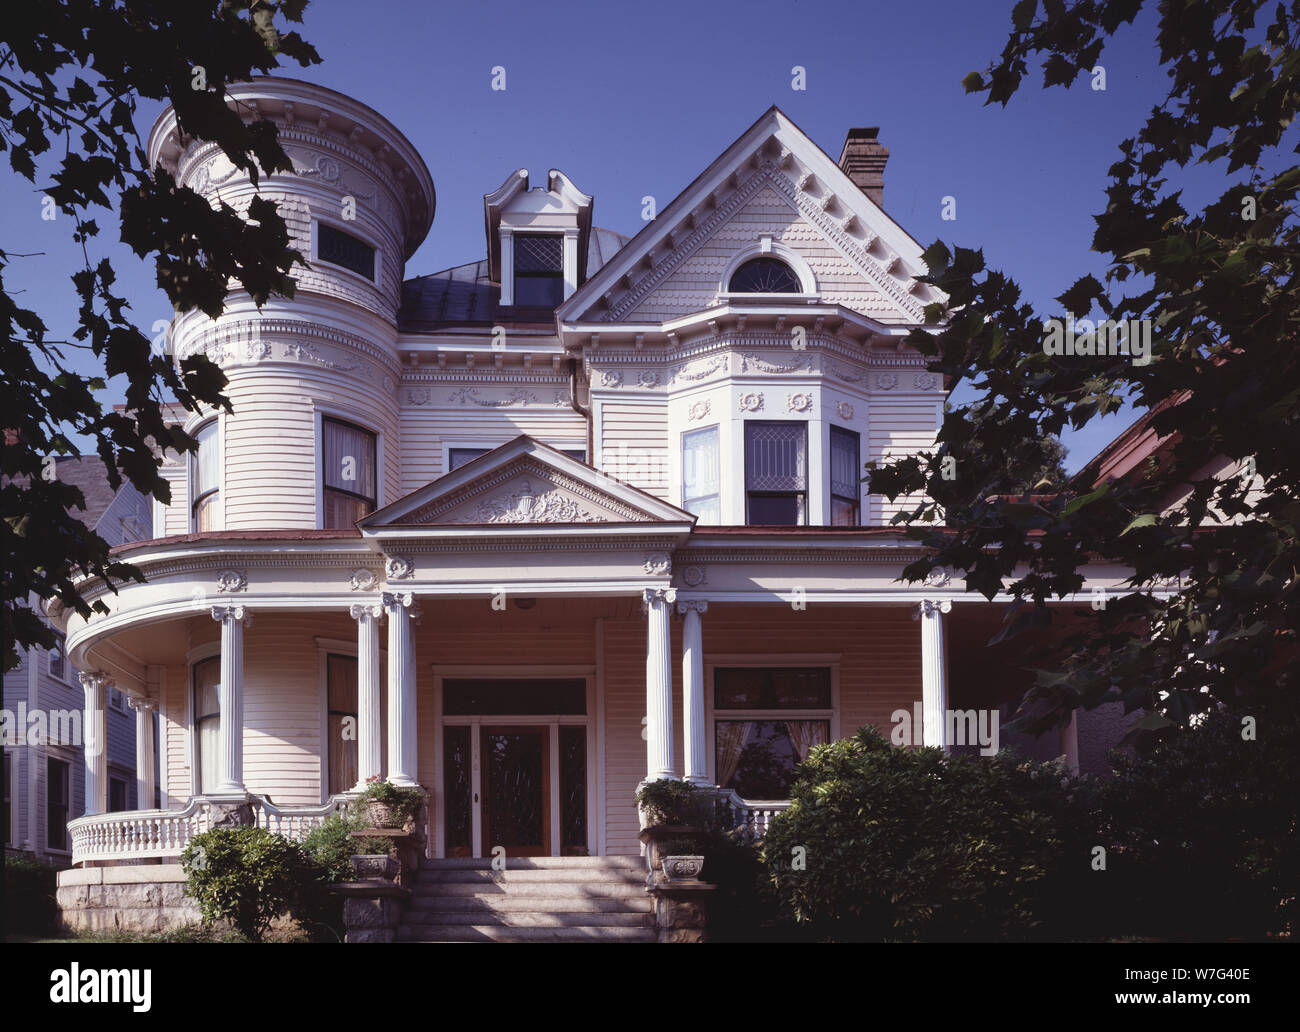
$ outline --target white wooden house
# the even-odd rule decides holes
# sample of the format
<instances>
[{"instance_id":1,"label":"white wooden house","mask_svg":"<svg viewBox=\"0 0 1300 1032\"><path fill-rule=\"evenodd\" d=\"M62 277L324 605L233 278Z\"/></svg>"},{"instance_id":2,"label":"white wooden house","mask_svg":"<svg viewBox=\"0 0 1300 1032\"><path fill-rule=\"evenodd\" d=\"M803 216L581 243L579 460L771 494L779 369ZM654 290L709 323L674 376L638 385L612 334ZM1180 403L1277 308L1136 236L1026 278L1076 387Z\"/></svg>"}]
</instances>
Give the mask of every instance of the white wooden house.
<instances>
[{"instance_id":1,"label":"white wooden house","mask_svg":"<svg viewBox=\"0 0 1300 1032\"><path fill-rule=\"evenodd\" d=\"M851 129L836 161L774 106L763 114L631 239L593 225L594 200L563 172L512 171L483 198L486 258L413 278L405 263L434 225L435 191L429 168L404 135L371 108L322 87L271 77L230 90L241 111L274 120L296 170L263 178L309 263L292 301L275 297L261 309L237 294L217 322L195 312L176 319L171 339L178 357L201 351L224 368L234 412L190 417L199 455L168 464L174 503L156 510L153 539L120 550L148 579L108 599L112 612L87 622L56 608L74 664L103 674L88 685L87 706L102 707L104 684L158 706L162 812L91 816L72 822L73 861L173 860L212 802L251 802L261 824L298 833L373 774L428 789L428 857L480 857L503 845L509 855L636 857L640 849L634 792L643 780L670 776L731 789L756 830L783 804L792 768L810 747L872 723L890 735L900 711L925 716L924 742L946 744L948 708L1004 706L1024 687L1021 675L983 647L1002 615L942 572L921 586L898 580L917 550L888 520L898 508L863 487L864 462L932 444L947 388L902 339L924 320L921 247L882 207L886 152L873 130ZM247 204L253 189L213 145L181 138L168 111L148 138L149 157L213 200ZM1088 583L1115 586L1123 571L1098 566ZM105 771L89 764L86 784L100 785Z\"/></svg>"}]
</instances>

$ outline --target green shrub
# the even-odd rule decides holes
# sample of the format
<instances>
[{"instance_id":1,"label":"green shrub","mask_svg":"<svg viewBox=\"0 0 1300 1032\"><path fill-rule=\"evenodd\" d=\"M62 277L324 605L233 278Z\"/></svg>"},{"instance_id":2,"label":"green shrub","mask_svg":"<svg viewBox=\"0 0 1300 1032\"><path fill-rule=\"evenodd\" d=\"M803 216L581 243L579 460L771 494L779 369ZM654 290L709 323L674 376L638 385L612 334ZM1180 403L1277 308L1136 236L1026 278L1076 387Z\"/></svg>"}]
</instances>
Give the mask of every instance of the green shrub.
<instances>
[{"instance_id":1,"label":"green shrub","mask_svg":"<svg viewBox=\"0 0 1300 1032\"><path fill-rule=\"evenodd\" d=\"M253 827L217 828L194 837L184 851L180 860L188 878L186 892L195 899L206 924L227 920L247 938L260 942L274 919L292 911L313 911L319 904L321 873L299 845L264 829Z\"/></svg>"},{"instance_id":2,"label":"green shrub","mask_svg":"<svg viewBox=\"0 0 1300 1032\"><path fill-rule=\"evenodd\" d=\"M48 865L26 857L6 855L4 862L4 888L3 915L4 931L8 934L39 936L55 932L58 927L59 912L56 899L57 871Z\"/></svg>"},{"instance_id":3,"label":"green shrub","mask_svg":"<svg viewBox=\"0 0 1300 1032\"><path fill-rule=\"evenodd\" d=\"M350 808L328 818L301 840L301 847L319 871L320 879L328 883L351 880L353 876L351 857L360 851L361 843L353 840L352 834L366 827L366 822L357 808ZM392 846L389 839L379 841L380 846ZM368 850L372 846L368 842L364 845Z\"/></svg>"},{"instance_id":4,"label":"green shrub","mask_svg":"<svg viewBox=\"0 0 1300 1032\"><path fill-rule=\"evenodd\" d=\"M816 747L797 773L790 809L774 819L762 844L762 856L781 906L805 930L824 938L860 940L991 940L1061 934L1062 916L1088 886L1088 780L1071 779L1058 764L1020 763L1008 752L994 757L949 756L937 749L895 749L871 727L852 738ZM807 869L795 869L800 854Z\"/></svg>"},{"instance_id":5,"label":"green shrub","mask_svg":"<svg viewBox=\"0 0 1300 1032\"><path fill-rule=\"evenodd\" d=\"M414 819L426 798L425 791L417 786L398 786L378 776L367 778L366 787L356 799L363 809L366 802L382 803L390 808L394 817L403 824Z\"/></svg>"},{"instance_id":6,"label":"green shrub","mask_svg":"<svg viewBox=\"0 0 1300 1032\"><path fill-rule=\"evenodd\" d=\"M1196 727L1171 730L1141 757L1111 757L1116 775L1102 783L1099 790L1100 842L1108 851L1105 878L1111 880L1113 905L1105 916L1109 934L1179 939L1269 938L1295 934L1300 876L1300 843L1297 839L1300 780L1295 761L1300 722L1294 702L1256 705L1249 714L1227 710L1215 711ZM1252 718L1256 739L1243 738L1243 719Z\"/></svg>"},{"instance_id":7,"label":"green shrub","mask_svg":"<svg viewBox=\"0 0 1300 1032\"><path fill-rule=\"evenodd\" d=\"M700 797L691 783L679 780L666 778L647 783L638 790L635 800L645 813L649 824L682 825L703 823L708 816L704 811L705 800Z\"/></svg>"}]
</instances>

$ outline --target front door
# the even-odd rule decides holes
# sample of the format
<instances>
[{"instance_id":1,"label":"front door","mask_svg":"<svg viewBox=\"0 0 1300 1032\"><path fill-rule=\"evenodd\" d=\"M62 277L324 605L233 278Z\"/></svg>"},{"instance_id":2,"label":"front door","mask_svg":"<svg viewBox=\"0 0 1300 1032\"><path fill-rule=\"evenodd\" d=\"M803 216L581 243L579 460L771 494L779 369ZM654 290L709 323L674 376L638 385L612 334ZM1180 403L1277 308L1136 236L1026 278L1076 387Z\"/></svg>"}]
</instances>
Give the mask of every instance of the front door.
<instances>
[{"instance_id":1,"label":"front door","mask_svg":"<svg viewBox=\"0 0 1300 1032\"><path fill-rule=\"evenodd\" d=\"M506 855L513 857L548 856L551 852L549 726L485 726L481 727L482 797L482 856L491 856L495 847L504 847Z\"/></svg>"}]
</instances>

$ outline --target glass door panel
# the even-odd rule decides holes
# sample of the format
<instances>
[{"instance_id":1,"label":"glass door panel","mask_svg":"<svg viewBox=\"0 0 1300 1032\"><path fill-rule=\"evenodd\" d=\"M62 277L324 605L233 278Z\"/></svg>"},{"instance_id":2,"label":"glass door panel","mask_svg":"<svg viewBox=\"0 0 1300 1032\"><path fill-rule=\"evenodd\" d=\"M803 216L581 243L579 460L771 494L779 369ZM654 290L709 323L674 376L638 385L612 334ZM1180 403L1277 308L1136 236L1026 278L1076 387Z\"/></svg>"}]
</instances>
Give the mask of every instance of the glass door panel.
<instances>
[{"instance_id":1,"label":"glass door panel","mask_svg":"<svg viewBox=\"0 0 1300 1032\"><path fill-rule=\"evenodd\" d=\"M481 732L483 856L491 856L495 847L504 846L507 856L545 856L551 854L550 841L549 728L541 726L498 727L483 726Z\"/></svg>"}]
</instances>

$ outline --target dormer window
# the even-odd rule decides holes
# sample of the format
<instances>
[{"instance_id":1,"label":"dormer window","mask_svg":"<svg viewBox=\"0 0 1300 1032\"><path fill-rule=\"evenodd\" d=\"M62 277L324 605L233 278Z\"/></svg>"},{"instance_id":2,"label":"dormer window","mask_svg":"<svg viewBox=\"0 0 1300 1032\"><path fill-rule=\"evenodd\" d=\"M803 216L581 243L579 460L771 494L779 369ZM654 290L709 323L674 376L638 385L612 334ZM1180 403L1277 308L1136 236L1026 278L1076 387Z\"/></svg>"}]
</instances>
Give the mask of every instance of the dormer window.
<instances>
[{"instance_id":1,"label":"dormer window","mask_svg":"<svg viewBox=\"0 0 1300 1032\"><path fill-rule=\"evenodd\" d=\"M519 306L555 308L564 300L563 249L563 235L556 234L515 233L513 237L514 247L514 305Z\"/></svg>"},{"instance_id":2,"label":"dormer window","mask_svg":"<svg viewBox=\"0 0 1300 1032\"><path fill-rule=\"evenodd\" d=\"M733 274L728 285L728 293L753 293L772 294L783 293L798 294L804 291L798 277L788 265L779 259L768 257L757 257L742 264Z\"/></svg>"}]
</instances>

